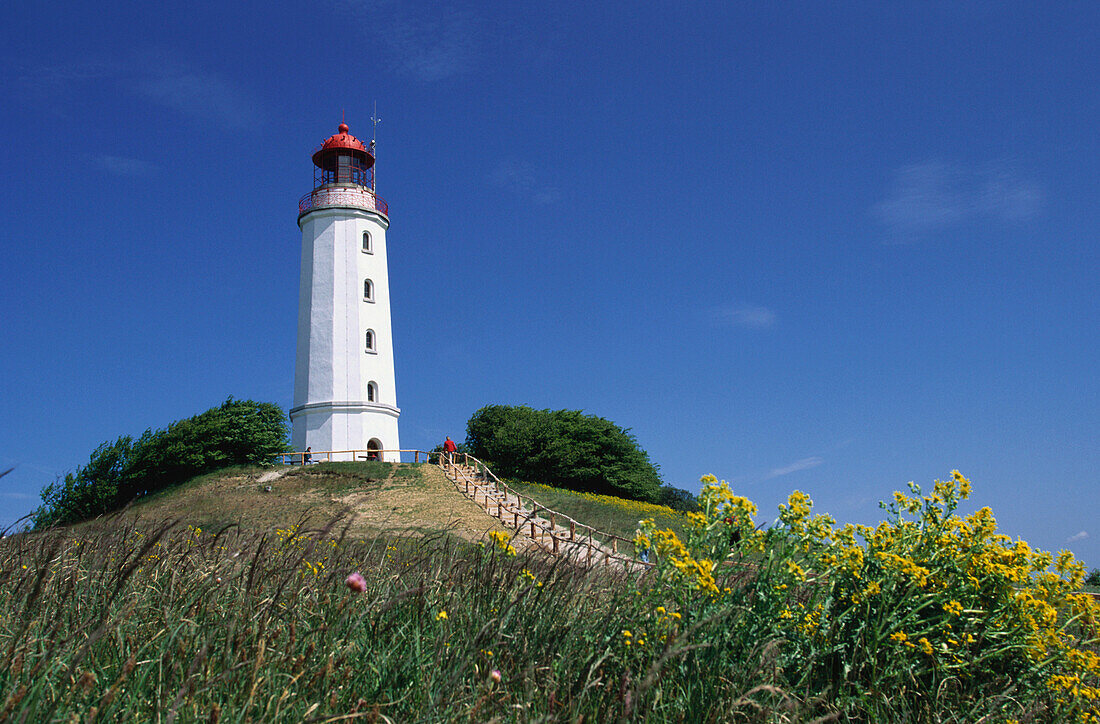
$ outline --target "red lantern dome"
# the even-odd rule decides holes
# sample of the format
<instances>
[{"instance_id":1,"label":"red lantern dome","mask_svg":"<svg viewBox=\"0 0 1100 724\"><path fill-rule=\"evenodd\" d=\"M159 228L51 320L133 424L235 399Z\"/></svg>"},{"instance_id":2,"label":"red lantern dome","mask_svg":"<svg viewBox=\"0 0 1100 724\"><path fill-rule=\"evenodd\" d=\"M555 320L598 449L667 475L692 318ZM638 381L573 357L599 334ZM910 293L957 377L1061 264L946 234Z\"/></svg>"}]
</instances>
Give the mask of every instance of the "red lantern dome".
<instances>
[{"instance_id":1,"label":"red lantern dome","mask_svg":"<svg viewBox=\"0 0 1100 724\"><path fill-rule=\"evenodd\" d=\"M324 141L312 156L313 163L319 168L329 171L336 171L338 167L340 156L353 158L359 161L355 165L365 170L373 166L375 159L371 151L357 138L349 133L349 128L345 123L341 123L338 128L338 132Z\"/></svg>"}]
</instances>

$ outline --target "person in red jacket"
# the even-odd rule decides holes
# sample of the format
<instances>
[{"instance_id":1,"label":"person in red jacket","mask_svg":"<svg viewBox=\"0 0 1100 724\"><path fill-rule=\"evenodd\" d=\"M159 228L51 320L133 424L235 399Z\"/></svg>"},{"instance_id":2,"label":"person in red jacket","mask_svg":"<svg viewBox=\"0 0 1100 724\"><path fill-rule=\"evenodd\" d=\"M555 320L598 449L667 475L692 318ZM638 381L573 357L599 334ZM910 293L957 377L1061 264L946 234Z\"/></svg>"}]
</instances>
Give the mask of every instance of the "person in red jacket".
<instances>
[{"instance_id":1,"label":"person in red jacket","mask_svg":"<svg viewBox=\"0 0 1100 724\"><path fill-rule=\"evenodd\" d=\"M453 455L457 450L457 446L453 440L448 436L445 441L443 445L443 449L447 456L449 462L453 462Z\"/></svg>"}]
</instances>

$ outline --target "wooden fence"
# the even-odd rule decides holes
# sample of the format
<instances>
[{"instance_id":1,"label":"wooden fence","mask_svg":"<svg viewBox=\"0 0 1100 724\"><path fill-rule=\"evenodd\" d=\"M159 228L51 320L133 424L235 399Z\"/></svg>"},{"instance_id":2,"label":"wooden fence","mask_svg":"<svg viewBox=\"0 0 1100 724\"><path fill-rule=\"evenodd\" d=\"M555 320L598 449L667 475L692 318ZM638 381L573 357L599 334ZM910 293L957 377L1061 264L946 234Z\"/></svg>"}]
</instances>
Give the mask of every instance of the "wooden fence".
<instances>
[{"instance_id":1,"label":"wooden fence","mask_svg":"<svg viewBox=\"0 0 1100 724\"><path fill-rule=\"evenodd\" d=\"M433 457L438 459L443 453L434 453L411 449L359 449L357 450L342 450L297 452L283 453L278 456L280 464L289 465L314 464L321 462L359 461L372 460L384 460L386 455L396 453L399 457L403 454L411 454L413 458L412 463L430 462Z\"/></svg>"}]
</instances>

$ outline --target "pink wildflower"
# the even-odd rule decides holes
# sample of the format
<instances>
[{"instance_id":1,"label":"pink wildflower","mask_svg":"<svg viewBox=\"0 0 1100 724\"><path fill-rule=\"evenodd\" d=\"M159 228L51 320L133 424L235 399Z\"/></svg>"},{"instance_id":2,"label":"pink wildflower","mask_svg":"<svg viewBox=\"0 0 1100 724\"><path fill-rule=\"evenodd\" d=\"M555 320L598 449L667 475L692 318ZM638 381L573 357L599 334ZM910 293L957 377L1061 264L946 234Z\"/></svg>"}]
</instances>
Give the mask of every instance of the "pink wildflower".
<instances>
[{"instance_id":1,"label":"pink wildflower","mask_svg":"<svg viewBox=\"0 0 1100 724\"><path fill-rule=\"evenodd\" d=\"M501 679L501 671L495 669L490 672L489 678L495 683L500 683Z\"/></svg>"},{"instance_id":2,"label":"pink wildflower","mask_svg":"<svg viewBox=\"0 0 1100 724\"><path fill-rule=\"evenodd\" d=\"M361 593L366 590L366 582L363 576L358 572L354 572L347 577L345 582L348 588L354 591Z\"/></svg>"}]
</instances>

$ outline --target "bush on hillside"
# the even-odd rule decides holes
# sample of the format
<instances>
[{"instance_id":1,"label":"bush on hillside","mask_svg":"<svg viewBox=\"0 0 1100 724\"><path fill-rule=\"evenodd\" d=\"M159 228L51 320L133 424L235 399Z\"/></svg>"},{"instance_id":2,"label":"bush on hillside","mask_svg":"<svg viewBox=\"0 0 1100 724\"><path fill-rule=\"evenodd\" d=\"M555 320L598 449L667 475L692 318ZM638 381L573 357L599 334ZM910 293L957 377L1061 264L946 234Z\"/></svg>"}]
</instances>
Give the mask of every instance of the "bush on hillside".
<instances>
[{"instance_id":1,"label":"bush on hillside","mask_svg":"<svg viewBox=\"0 0 1100 724\"><path fill-rule=\"evenodd\" d=\"M275 404L230 399L222 405L190 418L174 422L162 430L148 430L136 441L128 435L102 444L92 453L88 464L42 490L43 506L36 511L34 519L36 528L79 522L119 508L141 495L168 488L197 475L231 465L268 464L275 455L288 450L288 432L283 411Z\"/></svg>"},{"instance_id":2,"label":"bush on hillside","mask_svg":"<svg viewBox=\"0 0 1100 724\"><path fill-rule=\"evenodd\" d=\"M664 485L660 488L659 497L656 503L663 505L680 512L696 512L700 510L700 505L696 497L687 491L670 485Z\"/></svg>"},{"instance_id":3,"label":"bush on hillside","mask_svg":"<svg viewBox=\"0 0 1100 724\"><path fill-rule=\"evenodd\" d=\"M607 494L655 503L661 496L661 482L657 468L627 430L606 419L572 410L536 410L527 406L489 405L475 412L468 422L466 445L471 454L492 464L498 475L582 491Z\"/></svg>"}]
</instances>

